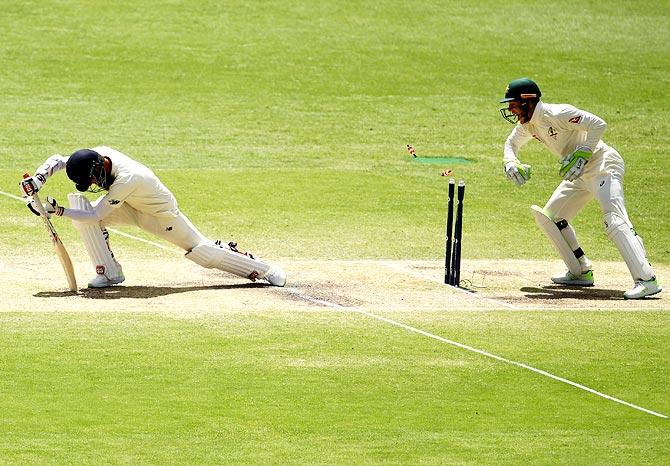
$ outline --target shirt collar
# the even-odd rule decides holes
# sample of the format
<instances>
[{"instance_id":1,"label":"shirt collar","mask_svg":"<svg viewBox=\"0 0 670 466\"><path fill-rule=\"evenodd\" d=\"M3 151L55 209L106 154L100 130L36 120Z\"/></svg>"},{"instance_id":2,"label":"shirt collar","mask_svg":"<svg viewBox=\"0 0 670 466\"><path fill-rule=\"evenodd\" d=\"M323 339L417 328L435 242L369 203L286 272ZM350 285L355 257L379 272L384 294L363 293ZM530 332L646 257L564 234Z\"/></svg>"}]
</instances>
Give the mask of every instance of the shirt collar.
<instances>
[{"instance_id":1,"label":"shirt collar","mask_svg":"<svg viewBox=\"0 0 670 466\"><path fill-rule=\"evenodd\" d=\"M540 118L540 114L543 113L543 105L542 101L538 101L534 110L531 118L528 123L531 124L535 124Z\"/></svg>"}]
</instances>

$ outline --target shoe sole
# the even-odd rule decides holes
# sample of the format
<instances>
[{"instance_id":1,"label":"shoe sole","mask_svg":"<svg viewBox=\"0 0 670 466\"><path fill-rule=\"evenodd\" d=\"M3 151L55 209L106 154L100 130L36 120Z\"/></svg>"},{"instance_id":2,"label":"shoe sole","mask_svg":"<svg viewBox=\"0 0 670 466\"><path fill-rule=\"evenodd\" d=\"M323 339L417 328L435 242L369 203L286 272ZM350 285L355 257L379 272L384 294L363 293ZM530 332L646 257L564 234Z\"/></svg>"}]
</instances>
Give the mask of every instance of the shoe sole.
<instances>
[{"instance_id":1,"label":"shoe sole","mask_svg":"<svg viewBox=\"0 0 670 466\"><path fill-rule=\"evenodd\" d=\"M556 281L552 279L552 281L554 284L570 286L590 287L594 286L594 282L573 281L568 282Z\"/></svg>"},{"instance_id":2,"label":"shoe sole","mask_svg":"<svg viewBox=\"0 0 670 466\"><path fill-rule=\"evenodd\" d=\"M633 299L643 299L650 296L653 296L661 292L662 290L663 289L659 289L657 290L652 292L641 296L635 297L627 297L624 293L624 299L630 300Z\"/></svg>"},{"instance_id":3,"label":"shoe sole","mask_svg":"<svg viewBox=\"0 0 670 466\"><path fill-rule=\"evenodd\" d=\"M123 280L113 281L104 285L100 286L92 286L89 282L88 287L90 289L94 289L105 288L120 284L124 282L125 280L124 278Z\"/></svg>"}]
</instances>

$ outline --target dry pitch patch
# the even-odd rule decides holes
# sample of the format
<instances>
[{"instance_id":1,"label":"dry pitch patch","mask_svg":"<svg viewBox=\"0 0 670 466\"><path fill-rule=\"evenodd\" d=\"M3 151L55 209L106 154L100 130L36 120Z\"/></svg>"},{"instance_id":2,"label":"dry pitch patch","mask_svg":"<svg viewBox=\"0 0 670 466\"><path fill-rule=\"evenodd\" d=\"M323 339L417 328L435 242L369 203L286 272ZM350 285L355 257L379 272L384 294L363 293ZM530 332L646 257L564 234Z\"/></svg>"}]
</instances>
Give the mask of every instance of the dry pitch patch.
<instances>
[{"instance_id":1,"label":"dry pitch patch","mask_svg":"<svg viewBox=\"0 0 670 466\"><path fill-rule=\"evenodd\" d=\"M56 257L42 256L44 264L22 257L0 257L0 272L3 278L1 311L131 311L135 312L156 311L187 315L235 311L242 312L270 310L291 311L309 311L329 309L358 309L372 311L398 311L511 310L609 310L624 311L669 309L667 291L652 298L636 301L625 301L621 294L631 286L631 279L623 263L597 263L595 268L596 286L591 288L569 288L552 285L548 278L551 273L562 270L561 262L533 261L463 261L461 277L470 293L443 285L443 270L441 261L347 261L285 260L279 261L287 271L289 282L286 288L276 288L260 282L253 283L219 271L203 269L180 257L165 253L150 258L122 259L126 280L123 285L100 290L84 289L91 274L91 265L82 257L73 258L80 291L76 294L67 291L66 281ZM670 277L670 267L655 267L663 286L663 277Z\"/></svg>"}]
</instances>

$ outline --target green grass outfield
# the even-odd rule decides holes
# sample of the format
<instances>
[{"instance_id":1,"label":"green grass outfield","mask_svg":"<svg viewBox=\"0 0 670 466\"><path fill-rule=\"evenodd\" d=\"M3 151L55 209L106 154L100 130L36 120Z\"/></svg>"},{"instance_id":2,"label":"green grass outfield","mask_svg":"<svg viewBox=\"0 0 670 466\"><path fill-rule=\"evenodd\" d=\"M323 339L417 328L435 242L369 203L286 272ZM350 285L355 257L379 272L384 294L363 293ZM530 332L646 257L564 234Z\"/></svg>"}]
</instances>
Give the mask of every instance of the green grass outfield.
<instances>
[{"instance_id":1,"label":"green grass outfield","mask_svg":"<svg viewBox=\"0 0 670 466\"><path fill-rule=\"evenodd\" d=\"M543 463L624 464L662 463L669 454L667 421L624 407L529 372L415 336L353 313L330 312L316 313L229 314L190 321L143 314L3 314L1 346L5 376L0 383L3 416L0 449L3 461L21 463L116 463L396 463L419 464L452 463ZM658 327L657 316L645 314L557 313L548 314L468 313L396 317L431 330L450 333L455 338L497 348L512 357L544 365L598 387L668 410L667 391L658 379L667 374L667 354L655 344L668 337L668 323ZM597 362L592 354L608 355Z\"/></svg>"},{"instance_id":2,"label":"green grass outfield","mask_svg":"<svg viewBox=\"0 0 670 466\"><path fill-rule=\"evenodd\" d=\"M34 170L48 155L103 144L118 148L151 167L175 194L183 211L209 236L235 240L266 257L298 259L438 259L442 256L447 181L439 172L448 167L467 182L464 258L555 260L554 252L535 226L527 207L544 203L559 181L555 158L534 142L521 151L522 160L533 165L533 180L517 189L501 173L502 144L512 127L497 113L507 81L524 75L538 80L546 102L568 102L599 115L610 124L604 140L618 149L626 160L626 203L654 264L670 264L668 201L670 197L670 4L658 1L461 2L399 1L21 1L2 2L0 191L17 195L21 173ZM22 312L6 302L0 314L0 463L522 463L669 463L669 422L518 369L350 313L221 312L202 319L177 320L155 312L126 313ZM645 312L472 312L397 314L395 320L544 369L661 413L670 414L668 309ZM41 227L15 199L0 195L0 265L11 256L33 257L47 241ZM585 251L595 261L618 260L618 252L605 236L598 207L592 203L574 222ZM472 163L451 166L415 164L404 149L411 142L422 156L465 157ZM72 188L62 173L50 181L45 192L62 201ZM126 258L147 248L130 240L117 239ZM57 224L67 245L78 241L74 228L62 221Z\"/></svg>"}]
</instances>

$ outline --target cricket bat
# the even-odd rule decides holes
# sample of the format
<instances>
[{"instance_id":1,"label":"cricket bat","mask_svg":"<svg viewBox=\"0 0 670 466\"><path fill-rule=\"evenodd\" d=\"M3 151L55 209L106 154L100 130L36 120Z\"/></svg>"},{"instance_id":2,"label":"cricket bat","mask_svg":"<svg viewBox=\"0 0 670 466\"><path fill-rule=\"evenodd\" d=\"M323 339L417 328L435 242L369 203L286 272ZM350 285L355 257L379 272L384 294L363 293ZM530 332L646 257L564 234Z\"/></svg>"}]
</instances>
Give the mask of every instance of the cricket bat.
<instances>
[{"instance_id":1,"label":"cricket bat","mask_svg":"<svg viewBox=\"0 0 670 466\"><path fill-rule=\"evenodd\" d=\"M36 210L40 213L40 217L43 221L52 241L56 253L65 273L70 291L77 292L77 284L73 266L69 255L52 223L47 216L42 203L37 193L33 193L32 198L33 198Z\"/></svg>"}]
</instances>

